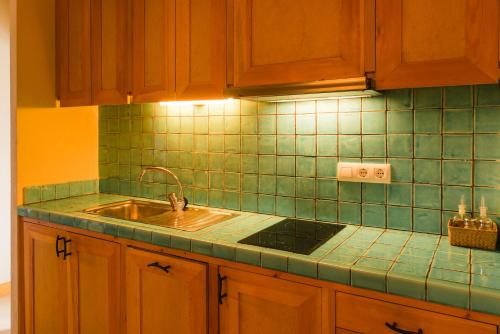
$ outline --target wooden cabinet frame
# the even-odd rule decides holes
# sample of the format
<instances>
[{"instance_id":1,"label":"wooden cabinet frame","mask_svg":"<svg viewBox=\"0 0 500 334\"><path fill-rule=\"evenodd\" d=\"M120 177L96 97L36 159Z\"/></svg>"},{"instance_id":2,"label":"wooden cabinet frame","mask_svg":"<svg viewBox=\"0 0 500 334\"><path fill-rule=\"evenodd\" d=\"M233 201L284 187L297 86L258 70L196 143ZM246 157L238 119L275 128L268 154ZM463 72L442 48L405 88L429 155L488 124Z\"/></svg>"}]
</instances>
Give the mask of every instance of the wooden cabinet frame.
<instances>
[{"instance_id":1,"label":"wooden cabinet frame","mask_svg":"<svg viewBox=\"0 0 500 334\"><path fill-rule=\"evenodd\" d=\"M341 292L418 309L434 312L493 325L500 326L500 316L492 315L418 300L339 284L272 270L193 253L181 250L168 248L130 240L123 239L91 231L46 222L28 218L20 218L20 225L25 222L53 228L63 231L81 234L99 239L112 241L121 244L122 252L128 247L132 247L207 263L209 270L208 276L209 334L218 334L218 297L217 276L221 266L264 276L272 277L322 288L322 309L323 319L332 319L328 322L322 321L322 333L333 334L336 326L335 321L335 293ZM125 306L122 300L122 319L124 319ZM122 281L125 274L122 269ZM122 257L122 266L124 263L124 257Z\"/></svg>"}]
</instances>

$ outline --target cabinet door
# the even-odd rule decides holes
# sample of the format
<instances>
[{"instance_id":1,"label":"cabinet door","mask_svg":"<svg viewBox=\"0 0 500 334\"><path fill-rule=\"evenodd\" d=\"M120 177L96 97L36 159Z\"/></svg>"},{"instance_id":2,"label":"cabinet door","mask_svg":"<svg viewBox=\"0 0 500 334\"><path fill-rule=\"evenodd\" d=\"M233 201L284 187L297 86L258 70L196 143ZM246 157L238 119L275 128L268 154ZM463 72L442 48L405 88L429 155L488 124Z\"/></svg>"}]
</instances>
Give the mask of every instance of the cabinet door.
<instances>
[{"instance_id":1,"label":"cabinet door","mask_svg":"<svg viewBox=\"0 0 500 334\"><path fill-rule=\"evenodd\" d=\"M133 75L133 97L135 102L156 102L174 98L175 92L175 0L132 0L132 17L133 41L132 45Z\"/></svg>"},{"instance_id":2,"label":"cabinet door","mask_svg":"<svg viewBox=\"0 0 500 334\"><path fill-rule=\"evenodd\" d=\"M376 9L377 32L376 37L376 88L381 89L415 87L494 83L498 78L498 0L377 0Z\"/></svg>"},{"instance_id":3,"label":"cabinet door","mask_svg":"<svg viewBox=\"0 0 500 334\"><path fill-rule=\"evenodd\" d=\"M169 333L190 334L207 333L207 270L204 264L182 259L129 248L126 255L126 292L127 314L127 334L165 334Z\"/></svg>"},{"instance_id":4,"label":"cabinet door","mask_svg":"<svg viewBox=\"0 0 500 334\"><path fill-rule=\"evenodd\" d=\"M24 223L24 275L25 321L25 332L30 334L37 333L67 334L71 319L69 319L68 296L69 285L68 280L68 260L63 260L63 255L56 256L56 243L60 243L58 247L63 248L63 240L57 241L58 234L63 235L55 229Z\"/></svg>"},{"instance_id":5,"label":"cabinet door","mask_svg":"<svg viewBox=\"0 0 500 334\"><path fill-rule=\"evenodd\" d=\"M127 102L128 78L128 70L127 27L128 15L127 0L92 0L92 29L91 33L92 47L92 99L94 104L122 104Z\"/></svg>"},{"instance_id":6,"label":"cabinet door","mask_svg":"<svg viewBox=\"0 0 500 334\"><path fill-rule=\"evenodd\" d=\"M352 78L364 76L365 69L364 64L365 45L364 38L366 0L296 0L292 1L246 0L236 0L234 4L234 87L295 83L332 79Z\"/></svg>"},{"instance_id":7,"label":"cabinet door","mask_svg":"<svg viewBox=\"0 0 500 334\"><path fill-rule=\"evenodd\" d=\"M68 250L71 254L69 258L71 270L71 283L70 296L73 316L75 320L73 333L88 334L109 334L120 333L120 292L121 288L120 279L120 245L112 242L97 239L74 234L70 234Z\"/></svg>"},{"instance_id":8,"label":"cabinet door","mask_svg":"<svg viewBox=\"0 0 500 334\"><path fill-rule=\"evenodd\" d=\"M176 0L176 98L184 100L201 100L223 98L223 90L226 85L226 0Z\"/></svg>"},{"instance_id":9,"label":"cabinet door","mask_svg":"<svg viewBox=\"0 0 500 334\"><path fill-rule=\"evenodd\" d=\"M92 105L91 79L91 21L90 17L91 4L91 0L60 0L56 2L57 4L57 43L58 91L60 102L62 107Z\"/></svg>"},{"instance_id":10,"label":"cabinet door","mask_svg":"<svg viewBox=\"0 0 500 334\"><path fill-rule=\"evenodd\" d=\"M224 334L252 334L256 333L267 334L294 334L304 334L321 333L321 321L322 309L320 288L240 271L221 267L220 273L224 278L222 292L227 294L220 306L220 331Z\"/></svg>"}]
</instances>

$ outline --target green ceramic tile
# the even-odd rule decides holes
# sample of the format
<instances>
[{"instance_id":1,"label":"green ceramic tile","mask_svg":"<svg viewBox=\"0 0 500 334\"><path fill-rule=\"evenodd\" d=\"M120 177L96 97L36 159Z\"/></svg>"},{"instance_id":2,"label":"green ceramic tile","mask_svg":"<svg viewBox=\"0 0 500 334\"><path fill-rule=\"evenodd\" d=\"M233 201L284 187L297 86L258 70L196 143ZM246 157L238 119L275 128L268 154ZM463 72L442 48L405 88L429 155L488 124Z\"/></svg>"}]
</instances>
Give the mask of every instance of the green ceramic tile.
<instances>
[{"instance_id":1,"label":"green ceramic tile","mask_svg":"<svg viewBox=\"0 0 500 334\"><path fill-rule=\"evenodd\" d=\"M394 183L387 186L387 203L393 205L401 205L408 206L412 205L412 184L400 183Z\"/></svg>"},{"instance_id":2,"label":"green ceramic tile","mask_svg":"<svg viewBox=\"0 0 500 334\"><path fill-rule=\"evenodd\" d=\"M394 134L409 134L413 133L413 112L409 111L391 111L387 113L387 133Z\"/></svg>"},{"instance_id":3,"label":"green ceramic tile","mask_svg":"<svg viewBox=\"0 0 500 334\"><path fill-rule=\"evenodd\" d=\"M338 112L338 100L319 100L317 101L316 102L316 111L319 113L334 113Z\"/></svg>"},{"instance_id":4,"label":"green ceramic tile","mask_svg":"<svg viewBox=\"0 0 500 334\"><path fill-rule=\"evenodd\" d=\"M241 133L244 134L250 135L254 135L258 133L258 127L257 116L241 116Z\"/></svg>"},{"instance_id":5,"label":"green ceramic tile","mask_svg":"<svg viewBox=\"0 0 500 334\"><path fill-rule=\"evenodd\" d=\"M375 96L377 97L362 98L362 110L365 111L385 111L386 109L386 100L385 96Z\"/></svg>"},{"instance_id":6,"label":"green ceramic tile","mask_svg":"<svg viewBox=\"0 0 500 334\"><path fill-rule=\"evenodd\" d=\"M224 176L224 188L227 190L239 191L240 189L240 184L241 174L237 173L225 173Z\"/></svg>"},{"instance_id":7,"label":"green ceramic tile","mask_svg":"<svg viewBox=\"0 0 500 334\"><path fill-rule=\"evenodd\" d=\"M312 177L316 176L316 158L312 157L306 157L298 156L296 159L296 172L297 176Z\"/></svg>"},{"instance_id":8,"label":"green ceramic tile","mask_svg":"<svg viewBox=\"0 0 500 334\"><path fill-rule=\"evenodd\" d=\"M339 112L348 112L361 111L361 99L359 98L354 98L350 99L340 99L339 102Z\"/></svg>"},{"instance_id":9,"label":"green ceramic tile","mask_svg":"<svg viewBox=\"0 0 500 334\"><path fill-rule=\"evenodd\" d=\"M401 273L392 271L387 274L387 291L388 293L402 296L416 299L425 300L425 278L416 277L408 274L405 272Z\"/></svg>"},{"instance_id":10,"label":"green ceramic tile","mask_svg":"<svg viewBox=\"0 0 500 334\"><path fill-rule=\"evenodd\" d=\"M361 157L361 136L353 135L343 135L338 137L339 143L339 157Z\"/></svg>"},{"instance_id":11,"label":"green ceramic tile","mask_svg":"<svg viewBox=\"0 0 500 334\"><path fill-rule=\"evenodd\" d=\"M413 157L413 135L397 134L387 136L388 154L389 157L398 157L409 158Z\"/></svg>"},{"instance_id":12,"label":"green ceramic tile","mask_svg":"<svg viewBox=\"0 0 500 334\"><path fill-rule=\"evenodd\" d=\"M342 284L349 285L350 283L350 265L343 264L337 263L320 262L318 266L318 276L320 279L334 282Z\"/></svg>"},{"instance_id":13,"label":"green ceramic tile","mask_svg":"<svg viewBox=\"0 0 500 334\"><path fill-rule=\"evenodd\" d=\"M464 195L465 203L469 211L471 207L472 201L472 188L468 187L448 186L443 186L443 210L457 210L458 206L461 201L462 196Z\"/></svg>"},{"instance_id":14,"label":"green ceramic tile","mask_svg":"<svg viewBox=\"0 0 500 334\"><path fill-rule=\"evenodd\" d=\"M311 156L315 156L316 154L316 136L310 136L300 135L296 137L296 154L298 155Z\"/></svg>"},{"instance_id":15,"label":"green ceramic tile","mask_svg":"<svg viewBox=\"0 0 500 334\"><path fill-rule=\"evenodd\" d=\"M54 200L56 197L55 185L45 185L40 187L41 195L41 201L47 201ZM30 194L31 198L27 203L25 199L24 203L26 204L30 204L28 202L35 203L38 198L36 191ZM27 195L26 191L25 193L25 197Z\"/></svg>"},{"instance_id":16,"label":"green ceramic tile","mask_svg":"<svg viewBox=\"0 0 500 334\"><path fill-rule=\"evenodd\" d=\"M500 161L474 161L474 184L477 186L487 186L494 187L500 184ZM42 198L43 196L43 188L42 190Z\"/></svg>"},{"instance_id":17,"label":"green ceramic tile","mask_svg":"<svg viewBox=\"0 0 500 334\"><path fill-rule=\"evenodd\" d=\"M316 181L316 185L317 197L319 199L337 199L337 181L332 179L322 179L318 178Z\"/></svg>"},{"instance_id":18,"label":"green ceramic tile","mask_svg":"<svg viewBox=\"0 0 500 334\"><path fill-rule=\"evenodd\" d=\"M276 134L276 116L272 115L260 115L258 118L258 128L259 134Z\"/></svg>"},{"instance_id":19,"label":"green ceramic tile","mask_svg":"<svg viewBox=\"0 0 500 334\"><path fill-rule=\"evenodd\" d=\"M316 115L314 114L306 114L304 115L297 115L296 118L296 133L299 134L315 134L316 132Z\"/></svg>"},{"instance_id":20,"label":"green ceramic tile","mask_svg":"<svg viewBox=\"0 0 500 334\"><path fill-rule=\"evenodd\" d=\"M242 155L241 162L242 172L245 173L257 173L259 164L258 161L258 156L256 155Z\"/></svg>"},{"instance_id":21,"label":"green ceramic tile","mask_svg":"<svg viewBox=\"0 0 500 334\"><path fill-rule=\"evenodd\" d=\"M388 163L391 164L391 176L393 181L398 182L412 182L413 178L413 161L410 159L388 159Z\"/></svg>"},{"instance_id":22,"label":"green ceramic tile","mask_svg":"<svg viewBox=\"0 0 500 334\"><path fill-rule=\"evenodd\" d=\"M364 226L369 226L382 228L386 228L386 213L385 206L381 205L367 204L362 204L362 221Z\"/></svg>"},{"instance_id":23,"label":"green ceramic tile","mask_svg":"<svg viewBox=\"0 0 500 334\"><path fill-rule=\"evenodd\" d=\"M286 272L288 267L288 258L284 256L276 254L266 253L263 252L261 255L261 263L263 268L266 268L281 271Z\"/></svg>"},{"instance_id":24,"label":"green ceramic tile","mask_svg":"<svg viewBox=\"0 0 500 334\"><path fill-rule=\"evenodd\" d=\"M262 174L268 174L275 175L276 171L276 156L272 155L260 155L259 158L259 173Z\"/></svg>"},{"instance_id":25,"label":"green ceramic tile","mask_svg":"<svg viewBox=\"0 0 500 334\"><path fill-rule=\"evenodd\" d=\"M500 290L491 290L491 289L473 285L470 288L471 297L470 295L471 310L475 311L493 314L500 315Z\"/></svg>"},{"instance_id":26,"label":"green ceramic tile","mask_svg":"<svg viewBox=\"0 0 500 334\"><path fill-rule=\"evenodd\" d=\"M293 177L284 177L278 176L276 180L277 188L277 193L278 195L289 196L295 196L295 178Z\"/></svg>"},{"instance_id":27,"label":"green ceramic tile","mask_svg":"<svg viewBox=\"0 0 500 334\"><path fill-rule=\"evenodd\" d=\"M275 196L259 194L258 199L258 209L259 213L267 214L271 214L271 215L275 213Z\"/></svg>"},{"instance_id":28,"label":"green ceramic tile","mask_svg":"<svg viewBox=\"0 0 500 334\"><path fill-rule=\"evenodd\" d=\"M348 113L342 113L338 114L339 134L361 134L361 112L350 112Z\"/></svg>"},{"instance_id":29,"label":"green ceramic tile","mask_svg":"<svg viewBox=\"0 0 500 334\"><path fill-rule=\"evenodd\" d=\"M241 210L244 211L257 212L258 210L258 195L256 194L245 194L245 193L241 195Z\"/></svg>"},{"instance_id":30,"label":"green ceramic tile","mask_svg":"<svg viewBox=\"0 0 500 334\"><path fill-rule=\"evenodd\" d=\"M317 134L337 134L337 113L319 113L317 116Z\"/></svg>"},{"instance_id":31,"label":"green ceramic tile","mask_svg":"<svg viewBox=\"0 0 500 334\"><path fill-rule=\"evenodd\" d=\"M386 112L362 112L362 134L385 134L386 130Z\"/></svg>"},{"instance_id":32,"label":"green ceramic tile","mask_svg":"<svg viewBox=\"0 0 500 334\"><path fill-rule=\"evenodd\" d=\"M318 263L307 260L297 258L293 257L290 257L288 263L288 271L291 273L314 278L317 278L318 270Z\"/></svg>"},{"instance_id":33,"label":"green ceramic tile","mask_svg":"<svg viewBox=\"0 0 500 334\"><path fill-rule=\"evenodd\" d=\"M296 195L297 197L308 198L315 198L315 179L313 178L303 178L299 177L297 178L296 179Z\"/></svg>"},{"instance_id":34,"label":"green ceramic tile","mask_svg":"<svg viewBox=\"0 0 500 334\"><path fill-rule=\"evenodd\" d=\"M296 137L292 135L278 135L277 138L277 154L282 155L295 155L296 151L295 150L296 143L295 139Z\"/></svg>"},{"instance_id":35,"label":"green ceramic tile","mask_svg":"<svg viewBox=\"0 0 500 334\"><path fill-rule=\"evenodd\" d=\"M283 102L277 104L277 114L295 114L295 109L296 103L294 102Z\"/></svg>"},{"instance_id":36,"label":"green ceramic tile","mask_svg":"<svg viewBox=\"0 0 500 334\"><path fill-rule=\"evenodd\" d=\"M384 292L386 291L386 272L390 265L390 261L383 260L379 259L363 258L352 267L351 272L351 284L356 287L369 289Z\"/></svg>"},{"instance_id":37,"label":"green ceramic tile","mask_svg":"<svg viewBox=\"0 0 500 334\"><path fill-rule=\"evenodd\" d=\"M500 105L500 86L497 84L492 84L490 85L480 85L476 86L477 91L476 96L477 105L481 106L486 105Z\"/></svg>"},{"instance_id":38,"label":"green ceramic tile","mask_svg":"<svg viewBox=\"0 0 500 334\"><path fill-rule=\"evenodd\" d=\"M471 86L458 86L454 87L445 87L444 92L445 97L444 100L444 108L458 108L471 107L473 99L473 93L472 95L473 87Z\"/></svg>"},{"instance_id":39,"label":"green ceramic tile","mask_svg":"<svg viewBox=\"0 0 500 334\"><path fill-rule=\"evenodd\" d=\"M337 136L333 135L321 135L317 136L317 155L320 156L336 156L337 154ZM385 149L385 144L384 147Z\"/></svg>"},{"instance_id":40,"label":"green ceramic tile","mask_svg":"<svg viewBox=\"0 0 500 334\"><path fill-rule=\"evenodd\" d=\"M321 200L317 200L316 203L316 220L331 222L336 222L337 220L337 202L331 201Z\"/></svg>"},{"instance_id":41,"label":"green ceramic tile","mask_svg":"<svg viewBox=\"0 0 500 334\"><path fill-rule=\"evenodd\" d=\"M238 135L225 135L224 138L224 146L225 152L232 153L240 153L241 151L241 137ZM275 147L273 150L271 146L271 148L274 154ZM265 139L268 136L264 136Z\"/></svg>"},{"instance_id":42,"label":"green ceramic tile","mask_svg":"<svg viewBox=\"0 0 500 334\"><path fill-rule=\"evenodd\" d=\"M297 198L296 201L296 214L297 218L309 219L311 220L315 219L315 201L311 199L305 199Z\"/></svg>"},{"instance_id":43,"label":"green ceramic tile","mask_svg":"<svg viewBox=\"0 0 500 334\"><path fill-rule=\"evenodd\" d=\"M243 174L242 179L242 191L244 192L257 193L258 191L258 175L256 174ZM213 188L212 185L211 188Z\"/></svg>"},{"instance_id":44,"label":"green ceramic tile","mask_svg":"<svg viewBox=\"0 0 500 334\"><path fill-rule=\"evenodd\" d=\"M441 160L432 160L416 159L415 161L414 174L414 178L415 182L420 183L441 184Z\"/></svg>"},{"instance_id":45,"label":"green ceramic tile","mask_svg":"<svg viewBox=\"0 0 500 334\"><path fill-rule=\"evenodd\" d=\"M337 158L331 157L318 157L317 160L317 176L320 177L336 177L336 172Z\"/></svg>"},{"instance_id":46,"label":"green ceramic tile","mask_svg":"<svg viewBox=\"0 0 500 334\"><path fill-rule=\"evenodd\" d=\"M356 203L350 203L340 202L339 205L339 222L347 224L360 225L361 223L361 205Z\"/></svg>"},{"instance_id":47,"label":"green ceramic tile","mask_svg":"<svg viewBox=\"0 0 500 334\"><path fill-rule=\"evenodd\" d=\"M500 134L480 134L475 136L474 143L475 148L474 153L474 157L477 159L490 159L494 160L500 157Z\"/></svg>"},{"instance_id":48,"label":"green ceramic tile","mask_svg":"<svg viewBox=\"0 0 500 334\"><path fill-rule=\"evenodd\" d=\"M432 210L415 208L413 211L413 227L414 231L427 233L440 234L441 232L441 214L439 210Z\"/></svg>"},{"instance_id":49,"label":"green ceramic tile","mask_svg":"<svg viewBox=\"0 0 500 334\"><path fill-rule=\"evenodd\" d=\"M225 209L234 210L239 210L241 209L240 196L240 192L224 191L223 205Z\"/></svg>"},{"instance_id":50,"label":"green ceramic tile","mask_svg":"<svg viewBox=\"0 0 500 334\"><path fill-rule=\"evenodd\" d=\"M471 133L473 128L473 116L472 109L445 109L444 112L444 123L443 128L445 133Z\"/></svg>"},{"instance_id":51,"label":"green ceramic tile","mask_svg":"<svg viewBox=\"0 0 500 334\"><path fill-rule=\"evenodd\" d=\"M441 204L440 200L441 198L441 187L436 185L414 184L414 206L420 208L441 209Z\"/></svg>"},{"instance_id":52,"label":"green ceramic tile","mask_svg":"<svg viewBox=\"0 0 500 334\"><path fill-rule=\"evenodd\" d=\"M296 102L296 113L299 114L310 114L315 113L316 109L316 101L299 101L301 102Z\"/></svg>"},{"instance_id":53,"label":"green ceramic tile","mask_svg":"<svg viewBox=\"0 0 500 334\"><path fill-rule=\"evenodd\" d=\"M382 184L375 184L363 183L362 186L362 202L365 203L385 203L386 199L386 186Z\"/></svg>"},{"instance_id":54,"label":"green ceramic tile","mask_svg":"<svg viewBox=\"0 0 500 334\"><path fill-rule=\"evenodd\" d=\"M253 115L257 114L257 109L258 107L257 102L253 101L243 100L241 100L241 114L244 115Z\"/></svg>"},{"instance_id":55,"label":"green ceramic tile","mask_svg":"<svg viewBox=\"0 0 500 334\"><path fill-rule=\"evenodd\" d=\"M443 160L443 184L450 185L471 185L472 181L472 164L471 162L455 160ZM477 172L478 166L478 162L477 161L475 169ZM475 180L476 185L477 184L478 180Z\"/></svg>"},{"instance_id":56,"label":"green ceramic tile","mask_svg":"<svg viewBox=\"0 0 500 334\"><path fill-rule=\"evenodd\" d=\"M474 187L474 207L476 212L480 205L481 197L485 196L484 197L486 202L486 206L488 207L488 212L491 216L491 214L496 214L500 213L500 188L492 188Z\"/></svg>"},{"instance_id":57,"label":"green ceramic tile","mask_svg":"<svg viewBox=\"0 0 500 334\"><path fill-rule=\"evenodd\" d=\"M23 202L24 204L28 204L37 203L41 201L42 192L40 187L36 186L32 187L30 187L24 188L24 197Z\"/></svg>"},{"instance_id":58,"label":"green ceramic tile","mask_svg":"<svg viewBox=\"0 0 500 334\"><path fill-rule=\"evenodd\" d=\"M414 90L415 98L415 109L430 108L440 108L442 104L442 88L420 88Z\"/></svg>"},{"instance_id":59,"label":"green ceramic tile","mask_svg":"<svg viewBox=\"0 0 500 334\"><path fill-rule=\"evenodd\" d=\"M361 202L361 184L359 183L347 182L339 182L339 200L344 201Z\"/></svg>"},{"instance_id":60,"label":"green ceramic tile","mask_svg":"<svg viewBox=\"0 0 500 334\"><path fill-rule=\"evenodd\" d=\"M259 193L266 194L270 194L272 195L276 193L276 177L273 175L260 175L259 178Z\"/></svg>"},{"instance_id":61,"label":"green ceramic tile","mask_svg":"<svg viewBox=\"0 0 500 334\"><path fill-rule=\"evenodd\" d=\"M295 174L295 168L296 164L295 160L295 156L278 156L277 159L277 175L292 176L296 175Z\"/></svg>"},{"instance_id":62,"label":"green ceramic tile","mask_svg":"<svg viewBox=\"0 0 500 334\"><path fill-rule=\"evenodd\" d=\"M56 187L56 199L63 199L69 197L69 184L67 183L63 183L65 184L57 184Z\"/></svg>"},{"instance_id":63,"label":"green ceramic tile","mask_svg":"<svg viewBox=\"0 0 500 334\"><path fill-rule=\"evenodd\" d=\"M197 205L204 205L204 206L208 205L208 191L205 189L195 189L194 196L194 203Z\"/></svg>"},{"instance_id":64,"label":"green ceramic tile","mask_svg":"<svg viewBox=\"0 0 500 334\"><path fill-rule=\"evenodd\" d=\"M391 90L386 92L387 98L387 110L400 110L411 109L413 106L413 95L411 89L400 89L398 90Z\"/></svg>"},{"instance_id":65,"label":"green ceramic tile","mask_svg":"<svg viewBox=\"0 0 500 334\"><path fill-rule=\"evenodd\" d=\"M241 131L241 121L240 116L225 116L224 119L224 130L225 134L239 134ZM201 130L201 132L197 130L196 125L196 121L195 124L195 133L207 133L203 126Z\"/></svg>"},{"instance_id":66,"label":"green ceramic tile","mask_svg":"<svg viewBox=\"0 0 500 334\"><path fill-rule=\"evenodd\" d=\"M261 135L259 138L258 144L258 148L259 154L276 154L277 145L276 142L276 136L272 135Z\"/></svg>"},{"instance_id":67,"label":"green ceramic tile","mask_svg":"<svg viewBox=\"0 0 500 334\"><path fill-rule=\"evenodd\" d=\"M433 158L437 159L441 158L441 136L437 135L415 135L415 158Z\"/></svg>"},{"instance_id":68,"label":"green ceramic tile","mask_svg":"<svg viewBox=\"0 0 500 334\"><path fill-rule=\"evenodd\" d=\"M500 126L500 119L498 116L500 112L500 107L478 107L475 112L475 133L497 133Z\"/></svg>"},{"instance_id":69,"label":"green ceramic tile","mask_svg":"<svg viewBox=\"0 0 500 334\"><path fill-rule=\"evenodd\" d=\"M261 262L261 256L260 252L256 250L243 248L241 247L237 247L236 250L236 261L242 263L248 264L251 265L260 266Z\"/></svg>"},{"instance_id":70,"label":"green ceramic tile","mask_svg":"<svg viewBox=\"0 0 500 334\"><path fill-rule=\"evenodd\" d=\"M277 134L295 134L295 115L278 115L277 118Z\"/></svg>"},{"instance_id":71,"label":"green ceramic tile","mask_svg":"<svg viewBox=\"0 0 500 334\"><path fill-rule=\"evenodd\" d=\"M447 135L443 137L443 147L444 145L443 154L443 158L454 159L470 159L472 156L472 136L466 135Z\"/></svg>"},{"instance_id":72,"label":"green ceramic tile","mask_svg":"<svg viewBox=\"0 0 500 334\"><path fill-rule=\"evenodd\" d=\"M370 135L362 137L362 143L363 157L386 157L386 149L385 136L381 135Z\"/></svg>"},{"instance_id":73,"label":"green ceramic tile","mask_svg":"<svg viewBox=\"0 0 500 334\"><path fill-rule=\"evenodd\" d=\"M280 216L289 217L295 217L295 198L291 197L285 197L277 196L276 199L276 215Z\"/></svg>"}]
</instances>

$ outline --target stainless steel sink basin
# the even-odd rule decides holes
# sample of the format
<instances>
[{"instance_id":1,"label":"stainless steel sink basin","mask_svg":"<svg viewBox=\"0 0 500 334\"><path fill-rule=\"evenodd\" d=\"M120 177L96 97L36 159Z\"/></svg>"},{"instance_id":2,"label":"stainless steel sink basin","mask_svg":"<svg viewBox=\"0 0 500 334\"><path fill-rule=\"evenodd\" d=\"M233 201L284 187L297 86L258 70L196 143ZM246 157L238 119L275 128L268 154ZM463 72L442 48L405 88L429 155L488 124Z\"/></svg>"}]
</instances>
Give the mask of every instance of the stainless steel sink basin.
<instances>
[{"instance_id":1,"label":"stainless steel sink basin","mask_svg":"<svg viewBox=\"0 0 500 334\"><path fill-rule=\"evenodd\" d=\"M174 211L170 205L147 201L128 200L126 201L118 202L91 208L84 210L83 212L100 216L125 220L141 222L142 223L173 228L186 231L196 231L204 228L238 216L239 215L214 209L206 209L189 207L182 211Z\"/></svg>"}]
</instances>

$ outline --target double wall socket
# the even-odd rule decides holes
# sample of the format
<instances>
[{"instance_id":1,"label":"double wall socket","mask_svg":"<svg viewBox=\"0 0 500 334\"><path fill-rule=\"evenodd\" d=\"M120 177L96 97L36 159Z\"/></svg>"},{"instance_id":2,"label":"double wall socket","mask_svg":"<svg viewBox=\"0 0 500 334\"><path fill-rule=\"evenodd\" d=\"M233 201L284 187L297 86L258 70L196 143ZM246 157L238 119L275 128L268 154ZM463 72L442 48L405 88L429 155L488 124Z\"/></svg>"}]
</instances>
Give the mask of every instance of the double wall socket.
<instances>
[{"instance_id":1,"label":"double wall socket","mask_svg":"<svg viewBox=\"0 0 500 334\"><path fill-rule=\"evenodd\" d=\"M383 183L387 184L391 183L391 165L389 164L356 163L339 162L337 165L337 177L339 181L353 182L376 183Z\"/></svg>"}]
</instances>

